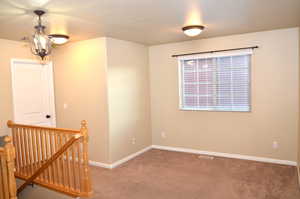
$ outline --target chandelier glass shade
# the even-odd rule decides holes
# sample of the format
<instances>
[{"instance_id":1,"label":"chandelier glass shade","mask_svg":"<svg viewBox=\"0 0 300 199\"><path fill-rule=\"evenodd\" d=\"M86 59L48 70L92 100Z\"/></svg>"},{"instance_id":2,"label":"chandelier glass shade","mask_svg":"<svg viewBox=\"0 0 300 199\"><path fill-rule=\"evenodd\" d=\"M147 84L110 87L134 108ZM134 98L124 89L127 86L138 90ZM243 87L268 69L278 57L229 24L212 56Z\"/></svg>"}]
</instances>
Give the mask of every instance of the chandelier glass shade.
<instances>
[{"instance_id":1,"label":"chandelier glass shade","mask_svg":"<svg viewBox=\"0 0 300 199\"><path fill-rule=\"evenodd\" d=\"M41 20L41 16L46 13L45 12L41 10L35 10L34 12L37 16L38 14L38 25L35 26L35 31L34 35L30 38L31 48L32 53L35 55L40 56L42 60L48 55L51 53L52 46L52 42L50 38L49 38L47 34L45 34L45 29L46 27L42 25Z\"/></svg>"}]
</instances>

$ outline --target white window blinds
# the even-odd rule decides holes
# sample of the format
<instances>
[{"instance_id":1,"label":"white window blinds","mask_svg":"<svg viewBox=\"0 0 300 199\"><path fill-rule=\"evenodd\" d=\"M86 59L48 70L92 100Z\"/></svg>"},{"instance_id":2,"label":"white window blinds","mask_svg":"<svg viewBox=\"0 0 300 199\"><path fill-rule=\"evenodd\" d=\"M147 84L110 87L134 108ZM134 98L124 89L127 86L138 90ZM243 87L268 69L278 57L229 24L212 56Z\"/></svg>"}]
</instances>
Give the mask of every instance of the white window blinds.
<instances>
[{"instance_id":1,"label":"white window blinds","mask_svg":"<svg viewBox=\"0 0 300 199\"><path fill-rule=\"evenodd\" d=\"M220 111L250 111L250 65L252 49L244 50L195 55L178 57L179 64L180 84L180 108L184 110L197 110Z\"/></svg>"}]
</instances>

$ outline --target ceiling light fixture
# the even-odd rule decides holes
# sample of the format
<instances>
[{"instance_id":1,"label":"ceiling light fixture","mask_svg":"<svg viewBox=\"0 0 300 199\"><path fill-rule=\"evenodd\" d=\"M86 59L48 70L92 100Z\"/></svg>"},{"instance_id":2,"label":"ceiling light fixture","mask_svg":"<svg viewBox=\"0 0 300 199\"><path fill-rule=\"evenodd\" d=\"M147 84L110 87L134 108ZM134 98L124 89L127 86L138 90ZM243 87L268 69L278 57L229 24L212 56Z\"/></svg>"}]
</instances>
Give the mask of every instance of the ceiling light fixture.
<instances>
[{"instance_id":1,"label":"ceiling light fixture","mask_svg":"<svg viewBox=\"0 0 300 199\"><path fill-rule=\"evenodd\" d=\"M191 26L186 26L182 28L182 30L184 33L185 34L188 36L193 37L198 35L203 31L205 27L201 25L189 25Z\"/></svg>"},{"instance_id":2,"label":"ceiling light fixture","mask_svg":"<svg viewBox=\"0 0 300 199\"><path fill-rule=\"evenodd\" d=\"M60 34L50 34L49 37L53 44L60 45L65 44L67 41L68 43L69 37L68 35Z\"/></svg>"},{"instance_id":3,"label":"ceiling light fixture","mask_svg":"<svg viewBox=\"0 0 300 199\"><path fill-rule=\"evenodd\" d=\"M35 26L35 31L34 35L30 38L32 54L40 56L42 60L48 55L51 53L52 43L48 36L48 35L45 34L45 29L46 27L42 25L41 18L41 16L45 14L45 11L41 10L35 10L34 12L38 17L38 25Z\"/></svg>"}]
</instances>

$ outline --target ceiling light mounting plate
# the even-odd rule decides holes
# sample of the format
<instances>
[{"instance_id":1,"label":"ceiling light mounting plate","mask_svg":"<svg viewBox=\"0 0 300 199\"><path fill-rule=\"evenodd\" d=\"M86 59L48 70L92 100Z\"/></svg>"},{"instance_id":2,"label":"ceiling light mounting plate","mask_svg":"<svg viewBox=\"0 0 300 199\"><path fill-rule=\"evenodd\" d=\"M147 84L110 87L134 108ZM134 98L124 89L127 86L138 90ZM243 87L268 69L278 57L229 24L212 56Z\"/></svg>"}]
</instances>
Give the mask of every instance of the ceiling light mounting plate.
<instances>
[{"instance_id":1,"label":"ceiling light mounting plate","mask_svg":"<svg viewBox=\"0 0 300 199\"><path fill-rule=\"evenodd\" d=\"M34 10L34 12L36 15L41 16L45 14L45 11L43 10Z\"/></svg>"},{"instance_id":2,"label":"ceiling light mounting plate","mask_svg":"<svg viewBox=\"0 0 300 199\"><path fill-rule=\"evenodd\" d=\"M68 35L60 34L50 34L49 37L59 37L67 39L69 39L69 36Z\"/></svg>"},{"instance_id":3,"label":"ceiling light mounting plate","mask_svg":"<svg viewBox=\"0 0 300 199\"><path fill-rule=\"evenodd\" d=\"M201 25L188 25L190 26L186 26L182 28L183 31L191 29L195 29L195 28L199 29L204 30L205 27Z\"/></svg>"}]
</instances>

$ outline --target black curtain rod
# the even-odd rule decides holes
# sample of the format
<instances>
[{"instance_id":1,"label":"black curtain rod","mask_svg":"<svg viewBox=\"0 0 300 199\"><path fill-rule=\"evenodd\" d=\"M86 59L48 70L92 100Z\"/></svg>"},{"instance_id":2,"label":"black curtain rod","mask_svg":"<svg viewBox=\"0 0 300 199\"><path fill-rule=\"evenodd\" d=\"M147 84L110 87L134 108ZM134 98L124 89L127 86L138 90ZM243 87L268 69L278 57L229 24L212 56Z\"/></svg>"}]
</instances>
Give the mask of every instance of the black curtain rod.
<instances>
[{"instance_id":1,"label":"black curtain rod","mask_svg":"<svg viewBox=\"0 0 300 199\"><path fill-rule=\"evenodd\" d=\"M210 53L222 52L227 51L242 50L247 49L251 49L260 48L257 46L252 46L250 47L237 48L229 49L218 50L210 51L205 51L193 53L181 54L172 55L172 57L177 57L189 55L203 54Z\"/></svg>"}]
</instances>

